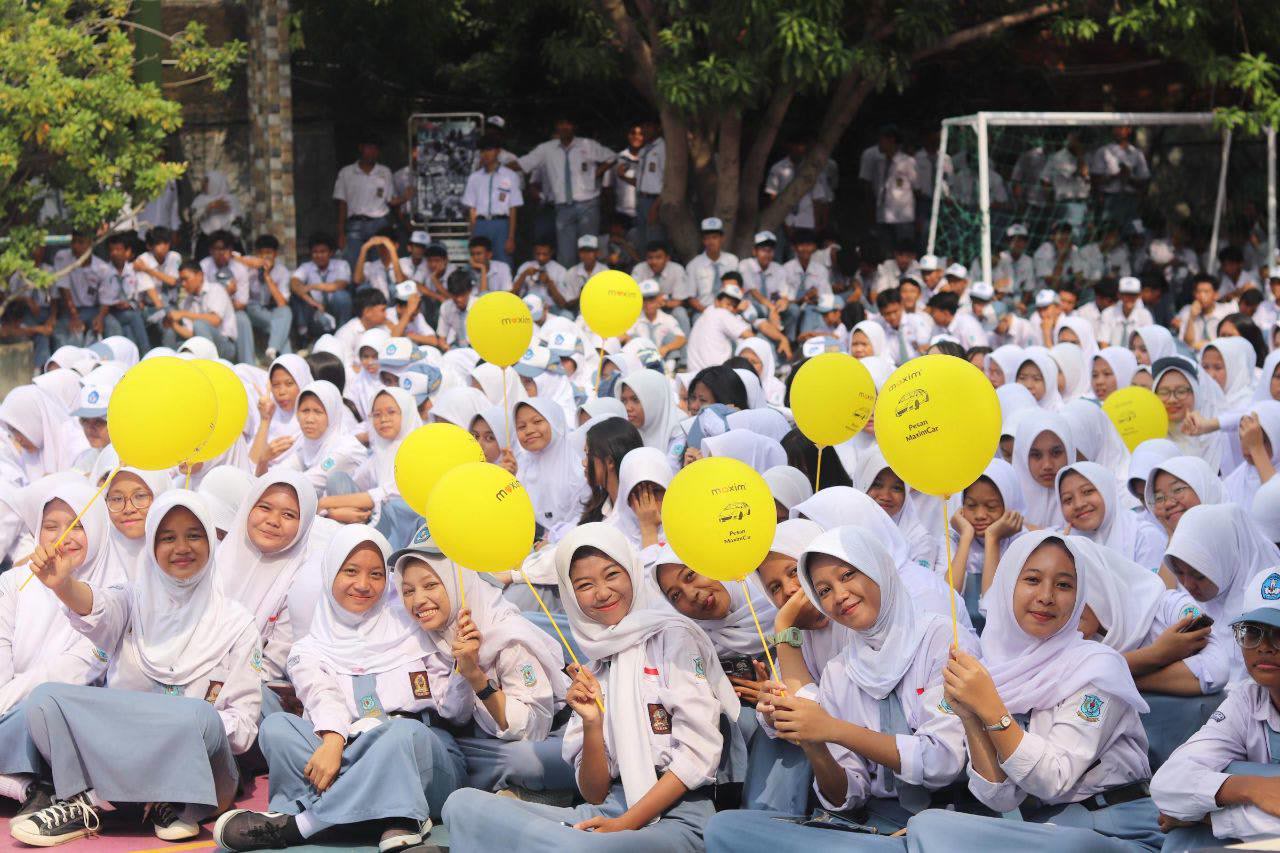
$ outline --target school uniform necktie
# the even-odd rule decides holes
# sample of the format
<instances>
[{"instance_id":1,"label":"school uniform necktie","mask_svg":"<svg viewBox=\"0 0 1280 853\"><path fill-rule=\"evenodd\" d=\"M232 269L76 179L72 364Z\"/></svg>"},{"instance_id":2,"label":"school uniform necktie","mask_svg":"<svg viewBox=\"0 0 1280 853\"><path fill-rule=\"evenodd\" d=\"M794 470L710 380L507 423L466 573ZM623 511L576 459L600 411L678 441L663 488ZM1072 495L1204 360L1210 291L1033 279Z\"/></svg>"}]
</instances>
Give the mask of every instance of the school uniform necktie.
<instances>
[{"instance_id":1,"label":"school uniform necktie","mask_svg":"<svg viewBox=\"0 0 1280 853\"><path fill-rule=\"evenodd\" d=\"M486 216L491 217L494 215L493 193L493 181L496 170L489 172L487 199L487 211Z\"/></svg>"},{"instance_id":2,"label":"school uniform necktie","mask_svg":"<svg viewBox=\"0 0 1280 853\"><path fill-rule=\"evenodd\" d=\"M572 176L569 151L568 147L563 149L564 161L564 204L573 203Z\"/></svg>"},{"instance_id":3,"label":"school uniform necktie","mask_svg":"<svg viewBox=\"0 0 1280 853\"><path fill-rule=\"evenodd\" d=\"M899 365L904 364L908 359L908 354L903 331L901 325L896 329L896 335L898 343Z\"/></svg>"},{"instance_id":4,"label":"school uniform necktie","mask_svg":"<svg viewBox=\"0 0 1280 853\"><path fill-rule=\"evenodd\" d=\"M713 271L712 293L714 294L718 288L721 276L721 265L719 261L712 261Z\"/></svg>"}]
</instances>

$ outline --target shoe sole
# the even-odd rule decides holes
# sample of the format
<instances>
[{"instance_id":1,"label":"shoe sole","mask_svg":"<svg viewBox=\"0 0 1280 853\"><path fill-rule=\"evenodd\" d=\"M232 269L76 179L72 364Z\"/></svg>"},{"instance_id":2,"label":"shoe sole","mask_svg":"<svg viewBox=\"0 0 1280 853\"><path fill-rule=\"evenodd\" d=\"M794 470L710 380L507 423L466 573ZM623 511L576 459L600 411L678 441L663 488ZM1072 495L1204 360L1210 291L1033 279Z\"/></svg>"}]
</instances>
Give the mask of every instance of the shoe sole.
<instances>
[{"instance_id":1,"label":"shoe sole","mask_svg":"<svg viewBox=\"0 0 1280 853\"><path fill-rule=\"evenodd\" d=\"M216 821L212 830L213 840L218 847L229 850L234 849L223 843L222 834L226 824L230 819L249 810L245 809L233 809L222 814Z\"/></svg>"},{"instance_id":2,"label":"shoe sole","mask_svg":"<svg viewBox=\"0 0 1280 853\"><path fill-rule=\"evenodd\" d=\"M57 846L90 836L89 830L83 829L57 836L48 836L26 832L19 823L18 825L11 826L10 833L14 839L30 846L43 847L50 847Z\"/></svg>"},{"instance_id":3,"label":"shoe sole","mask_svg":"<svg viewBox=\"0 0 1280 853\"><path fill-rule=\"evenodd\" d=\"M195 838L200 834L200 827L196 826L192 828L172 826L166 828L154 827L154 834L158 839L169 842L183 841Z\"/></svg>"}]
</instances>

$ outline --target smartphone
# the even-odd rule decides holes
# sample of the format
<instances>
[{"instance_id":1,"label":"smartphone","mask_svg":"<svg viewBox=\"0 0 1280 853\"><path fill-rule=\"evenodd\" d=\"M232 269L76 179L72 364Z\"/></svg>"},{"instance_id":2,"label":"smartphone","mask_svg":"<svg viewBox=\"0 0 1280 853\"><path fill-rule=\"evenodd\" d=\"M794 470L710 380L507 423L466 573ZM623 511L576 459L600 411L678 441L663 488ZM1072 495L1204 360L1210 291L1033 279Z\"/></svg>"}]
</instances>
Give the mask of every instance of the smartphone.
<instances>
[{"instance_id":1,"label":"smartphone","mask_svg":"<svg viewBox=\"0 0 1280 853\"><path fill-rule=\"evenodd\" d=\"M1180 630L1180 633L1187 633L1210 627L1214 624L1214 620L1207 613L1202 613L1196 619Z\"/></svg>"}]
</instances>

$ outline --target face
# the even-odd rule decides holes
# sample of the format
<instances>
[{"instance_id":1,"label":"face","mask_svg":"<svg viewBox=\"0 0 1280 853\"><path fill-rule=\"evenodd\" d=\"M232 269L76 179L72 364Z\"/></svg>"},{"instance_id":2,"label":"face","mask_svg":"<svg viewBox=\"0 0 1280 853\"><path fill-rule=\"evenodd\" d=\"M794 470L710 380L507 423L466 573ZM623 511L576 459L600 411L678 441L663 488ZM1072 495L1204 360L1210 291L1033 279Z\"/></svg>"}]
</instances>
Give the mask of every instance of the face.
<instances>
[{"instance_id":1,"label":"face","mask_svg":"<svg viewBox=\"0 0 1280 853\"><path fill-rule=\"evenodd\" d=\"M1151 363L1150 354L1141 336L1134 332L1130 339L1130 348L1134 354L1139 365L1145 365L1149 366Z\"/></svg>"},{"instance_id":2,"label":"face","mask_svg":"<svg viewBox=\"0 0 1280 853\"><path fill-rule=\"evenodd\" d=\"M298 404L297 419L302 433L307 439L315 440L324 435L328 428L329 422L328 416L324 407L314 395L308 393Z\"/></svg>"},{"instance_id":3,"label":"face","mask_svg":"<svg viewBox=\"0 0 1280 853\"><path fill-rule=\"evenodd\" d=\"M199 292L203 284L203 276L201 272L189 269L182 269L179 273L179 278L181 285L186 293L193 295Z\"/></svg>"},{"instance_id":4,"label":"face","mask_svg":"<svg viewBox=\"0 0 1280 853\"><path fill-rule=\"evenodd\" d=\"M1117 390L1117 379L1109 364L1106 360L1099 357L1094 359L1091 376L1091 387L1097 397L1100 401L1105 401L1110 394Z\"/></svg>"},{"instance_id":5,"label":"face","mask_svg":"<svg viewBox=\"0 0 1280 853\"><path fill-rule=\"evenodd\" d=\"M1101 494L1093 483L1083 476L1073 471L1063 477L1059 487L1060 499L1064 516L1073 529L1088 532L1096 531L1101 525L1105 514L1105 503Z\"/></svg>"},{"instance_id":6,"label":"face","mask_svg":"<svg viewBox=\"0 0 1280 853\"><path fill-rule=\"evenodd\" d=\"M491 168L497 163L498 149L494 148L484 148L480 150L480 163L486 170Z\"/></svg>"},{"instance_id":7,"label":"face","mask_svg":"<svg viewBox=\"0 0 1280 853\"><path fill-rule=\"evenodd\" d=\"M865 333L860 330L853 332L850 343L850 354L856 358L861 358L874 355L872 343Z\"/></svg>"},{"instance_id":8,"label":"face","mask_svg":"<svg viewBox=\"0 0 1280 853\"><path fill-rule=\"evenodd\" d=\"M529 452L539 452L548 446L552 439L552 429L549 423L531 406L519 406L516 412L514 424L519 442L524 449Z\"/></svg>"},{"instance_id":9,"label":"face","mask_svg":"<svg viewBox=\"0 0 1280 853\"><path fill-rule=\"evenodd\" d=\"M703 407L715 404L716 401L710 392L703 383L696 383L690 390L688 397L688 414L691 416L698 414Z\"/></svg>"},{"instance_id":10,"label":"face","mask_svg":"<svg viewBox=\"0 0 1280 853\"><path fill-rule=\"evenodd\" d=\"M1170 421L1180 423L1194 406L1195 399L1192 387L1188 379L1179 370L1168 370L1155 388L1155 392L1164 404Z\"/></svg>"},{"instance_id":11,"label":"face","mask_svg":"<svg viewBox=\"0 0 1280 853\"><path fill-rule=\"evenodd\" d=\"M118 268L122 267L129 260L130 252L128 246L122 242L112 242L107 246L108 258L112 264Z\"/></svg>"},{"instance_id":12,"label":"face","mask_svg":"<svg viewBox=\"0 0 1280 853\"><path fill-rule=\"evenodd\" d=\"M92 448L101 449L110 443L107 422L105 418L81 418L80 423L85 436Z\"/></svg>"},{"instance_id":13,"label":"face","mask_svg":"<svg viewBox=\"0 0 1280 853\"><path fill-rule=\"evenodd\" d=\"M775 552L769 552L757 570L766 592L776 607L780 608L794 595L802 589L798 580L798 572L797 561L790 556ZM795 626L803 630L818 630L828 625L828 617L806 600L797 616Z\"/></svg>"},{"instance_id":14,"label":"face","mask_svg":"<svg viewBox=\"0 0 1280 853\"><path fill-rule=\"evenodd\" d=\"M247 533L252 544L265 555L283 550L291 544L296 536L300 525L300 510L297 494L293 488L285 484L274 484L264 491L250 512L247 521Z\"/></svg>"},{"instance_id":15,"label":"face","mask_svg":"<svg viewBox=\"0 0 1280 853\"><path fill-rule=\"evenodd\" d=\"M358 155L361 161L368 163L376 162L380 153L380 148L377 144L365 142L358 145Z\"/></svg>"},{"instance_id":16,"label":"face","mask_svg":"<svg viewBox=\"0 0 1280 853\"><path fill-rule=\"evenodd\" d=\"M908 283L900 285L900 294L904 310L914 310L918 302L921 290L913 283Z\"/></svg>"},{"instance_id":17,"label":"face","mask_svg":"<svg viewBox=\"0 0 1280 853\"><path fill-rule=\"evenodd\" d=\"M656 568L655 577L664 596L679 613L695 620L721 620L728 615L730 604L729 595L723 584L698 574L686 566L679 564L663 564Z\"/></svg>"},{"instance_id":18,"label":"face","mask_svg":"<svg viewBox=\"0 0 1280 853\"><path fill-rule=\"evenodd\" d=\"M557 137L563 142L567 142L573 140L575 129L573 122L564 119L560 119L555 124L555 132Z\"/></svg>"},{"instance_id":19,"label":"face","mask_svg":"<svg viewBox=\"0 0 1280 853\"><path fill-rule=\"evenodd\" d=\"M1018 625L1028 634L1038 639L1047 639L1059 631L1070 617L1077 598L1077 578L1073 559L1062 545L1055 543L1046 543L1032 553L1020 573L1014 589L1012 607Z\"/></svg>"},{"instance_id":20,"label":"face","mask_svg":"<svg viewBox=\"0 0 1280 853\"><path fill-rule=\"evenodd\" d=\"M1139 296L1135 294L1121 294L1119 300L1122 305L1123 311L1126 316L1131 314L1137 303Z\"/></svg>"},{"instance_id":21,"label":"face","mask_svg":"<svg viewBox=\"0 0 1280 853\"><path fill-rule=\"evenodd\" d=\"M144 536L146 515L154 496L146 484L136 475L129 472L120 472L112 480L105 499L110 520L116 529L129 539L139 539Z\"/></svg>"},{"instance_id":22,"label":"face","mask_svg":"<svg viewBox=\"0 0 1280 853\"><path fill-rule=\"evenodd\" d=\"M1179 558L1172 556L1166 556L1167 563L1180 584L1193 598L1202 603L1214 599L1219 593L1219 588L1214 582L1187 563Z\"/></svg>"},{"instance_id":23,"label":"face","mask_svg":"<svg viewBox=\"0 0 1280 853\"><path fill-rule=\"evenodd\" d=\"M638 150L643 147L645 141L643 128L638 125L629 129L627 133L627 140L629 147L633 150Z\"/></svg>"},{"instance_id":24,"label":"face","mask_svg":"<svg viewBox=\"0 0 1280 853\"><path fill-rule=\"evenodd\" d=\"M1071 343L1079 345L1080 341L1079 337L1074 330L1064 327L1059 331L1058 338L1059 343Z\"/></svg>"},{"instance_id":25,"label":"face","mask_svg":"<svg viewBox=\"0 0 1280 853\"><path fill-rule=\"evenodd\" d=\"M714 257L718 256L722 249L723 241L723 234L719 232L710 232L702 234L702 245L709 256Z\"/></svg>"},{"instance_id":26,"label":"face","mask_svg":"<svg viewBox=\"0 0 1280 853\"><path fill-rule=\"evenodd\" d=\"M627 385L622 385L620 399L625 408L628 422L638 429L643 428L645 421L645 414L642 405L634 391Z\"/></svg>"},{"instance_id":27,"label":"face","mask_svg":"<svg viewBox=\"0 0 1280 853\"><path fill-rule=\"evenodd\" d=\"M1202 355L1201 365L1204 371L1210 376L1225 390L1227 382L1227 372L1225 362L1219 350L1215 347L1210 346L1205 348Z\"/></svg>"},{"instance_id":28,"label":"face","mask_svg":"<svg viewBox=\"0 0 1280 853\"><path fill-rule=\"evenodd\" d=\"M899 302L893 302L885 305L881 312L882 319L892 328L897 329L901 321L902 313L902 304Z\"/></svg>"},{"instance_id":29,"label":"face","mask_svg":"<svg viewBox=\"0 0 1280 853\"><path fill-rule=\"evenodd\" d=\"M386 324L387 306L383 304L368 306L362 311L361 316L362 323L368 328L372 328Z\"/></svg>"},{"instance_id":30,"label":"face","mask_svg":"<svg viewBox=\"0 0 1280 853\"><path fill-rule=\"evenodd\" d=\"M994 387L998 388L1005 384L1006 380L1004 372L996 360L991 358L984 358L984 364L985 372Z\"/></svg>"},{"instance_id":31,"label":"face","mask_svg":"<svg viewBox=\"0 0 1280 853\"><path fill-rule=\"evenodd\" d=\"M1280 368L1276 368L1269 380L1269 392L1272 399L1280 400Z\"/></svg>"},{"instance_id":32,"label":"face","mask_svg":"<svg viewBox=\"0 0 1280 853\"><path fill-rule=\"evenodd\" d=\"M389 394L383 393L376 396L371 414L371 420L378 436L387 441L395 439L400 433L402 422L402 413L397 403Z\"/></svg>"},{"instance_id":33,"label":"face","mask_svg":"<svg viewBox=\"0 0 1280 853\"><path fill-rule=\"evenodd\" d=\"M1134 376L1131 382L1132 385L1150 390L1153 384L1153 378L1150 372L1145 370L1139 370Z\"/></svg>"},{"instance_id":34,"label":"face","mask_svg":"<svg viewBox=\"0 0 1280 853\"><path fill-rule=\"evenodd\" d=\"M1016 379L1017 383L1026 387L1037 401L1042 400L1046 392L1044 376L1039 367L1033 362L1027 362L1019 367Z\"/></svg>"},{"instance_id":35,"label":"face","mask_svg":"<svg viewBox=\"0 0 1280 853\"><path fill-rule=\"evenodd\" d=\"M273 266L277 258L277 250L264 247L256 250L255 254L266 263L268 269Z\"/></svg>"},{"instance_id":36,"label":"face","mask_svg":"<svg viewBox=\"0 0 1280 853\"><path fill-rule=\"evenodd\" d=\"M815 593L825 613L840 624L852 630L868 630L874 625L879 613L881 602L880 587L874 580L849 563L829 555L822 554L810 557L810 574Z\"/></svg>"},{"instance_id":37,"label":"face","mask_svg":"<svg viewBox=\"0 0 1280 853\"><path fill-rule=\"evenodd\" d=\"M889 468L885 468L879 472L867 490L867 494L872 498L891 516L895 516L901 510L905 500L906 492L904 481Z\"/></svg>"},{"instance_id":38,"label":"face","mask_svg":"<svg viewBox=\"0 0 1280 853\"><path fill-rule=\"evenodd\" d=\"M1153 492L1154 514L1168 533L1172 534L1183 514L1189 509L1201 503L1199 496L1190 485L1168 472L1160 470L1153 481Z\"/></svg>"},{"instance_id":39,"label":"face","mask_svg":"<svg viewBox=\"0 0 1280 853\"><path fill-rule=\"evenodd\" d=\"M450 294L450 299L459 311L465 311L470 300L471 295L470 291L459 294Z\"/></svg>"},{"instance_id":40,"label":"face","mask_svg":"<svg viewBox=\"0 0 1280 853\"><path fill-rule=\"evenodd\" d=\"M1260 630L1263 638L1255 648L1240 647L1247 670L1251 678L1260 685L1266 688L1274 695L1280 688L1280 651L1273 643L1280 644L1280 638L1273 627L1252 623L1243 623L1242 628Z\"/></svg>"},{"instance_id":41,"label":"face","mask_svg":"<svg viewBox=\"0 0 1280 853\"><path fill-rule=\"evenodd\" d=\"M359 351L359 359L362 371L370 375L376 375L380 369L380 363L376 351L371 347L361 347Z\"/></svg>"},{"instance_id":42,"label":"face","mask_svg":"<svg viewBox=\"0 0 1280 853\"><path fill-rule=\"evenodd\" d=\"M469 248L469 255L472 262L481 265L487 265L490 259L491 252L482 245L476 245Z\"/></svg>"},{"instance_id":43,"label":"face","mask_svg":"<svg viewBox=\"0 0 1280 853\"><path fill-rule=\"evenodd\" d=\"M206 530L194 513L185 507L177 506L170 510L159 523L155 537L154 552L157 563L166 574L178 580L185 580L194 576L201 571L208 562L212 545Z\"/></svg>"},{"instance_id":44,"label":"face","mask_svg":"<svg viewBox=\"0 0 1280 853\"><path fill-rule=\"evenodd\" d=\"M548 245L539 244L534 246L533 253L533 257L537 264L544 266L550 262L552 258L552 248Z\"/></svg>"},{"instance_id":45,"label":"face","mask_svg":"<svg viewBox=\"0 0 1280 853\"><path fill-rule=\"evenodd\" d=\"M289 372L281 367L277 367L271 371L270 379L272 396L277 407L286 412L292 411L300 391L299 387Z\"/></svg>"},{"instance_id":46,"label":"face","mask_svg":"<svg viewBox=\"0 0 1280 853\"><path fill-rule=\"evenodd\" d=\"M632 580L628 572L611 558L595 552L581 556L573 561L569 574L577 604L588 617L600 624L610 626L619 624L630 611L634 596Z\"/></svg>"},{"instance_id":47,"label":"face","mask_svg":"<svg viewBox=\"0 0 1280 853\"><path fill-rule=\"evenodd\" d=\"M76 517L76 511L63 500L55 498L45 505L42 516L41 527L39 533L39 544L47 548L52 546ZM62 547L68 558L73 569L79 567L84 563L88 541L83 525L78 522L63 542Z\"/></svg>"},{"instance_id":48,"label":"face","mask_svg":"<svg viewBox=\"0 0 1280 853\"><path fill-rule=\"evenodd\" d=\"M775 251L773 246L756 246L753 250L753 254L761 267L767 267L773 260Z\"/></svg>"},{"instance_id":49,"label":"face","mask_svg":"<svg viewBox=\"0 0 1280 853\"><path fill-rule=\"evenodd\" d=\"M963 497L962 512L973 527L976 535L981 536L1005 511L1003 499L998 489L985 478L981 478L964 491Z\"/></svg>"},{"instance_id":50,"label":"face","mask_svg":"<svg viewBox=\"0 0 1280 853\"><path fill-rule=\"evenodd\" d=\"M215 241L210 248L210 253L216 265L220 267L226 266L230 262L232 255L232 250L230 246L220 241Z\"/></svg>"},{"instance_id":51,"label":"face","mask_svg":"<svg viewBox=\"0 0 1280 853\"><path fill-rule=\"evenodd\" d=\"M451 605L446 588L432 568L424 561L412 559L405 562L401 572L401 598L407 613L426 631L438 631L445 627L450 619Z\"/></svg>"},{"instance_id":52,"label":"face","mask_svg":"<svg viewBox=\"0 0 1280 853\"><path fill-rule=\"evenodd\" d=\"M1078 295L1071 292L1063 291L1058 293L1058 304L1062 313L1069 314L1074 310L1078 303ZM1073 341L1078 343L1078 338Z\"/></svg>"},{"instance_id":53,"label":"face","mask_svg":"<svg viewBox=\"0 0 1280 853\"><path fill-rule=\"evenodd\" d=\"M332 256L332 249L326 244L321 243L312 246L310 250L310 255L311 259L316 266L322 269L326 268Z\"/></svg>"},{"instance_id":54,"label":"face","mask_svg":"<svg viewBox=\"0 0 1280 853\"><path fill-rule=\"evenodd\" d=\"M1212 283L1206 282L1201 282L1196 284L1193 292L1193 298L1204 308L1211 308L1215 302L1216 296L1216 291Z\"/></svg>"},{"instance_id":55,"label":"face","mask_svg":"<svg viewBox=\"0 0 1280 853\"><path fill-rule=\"evenodd\" d=\"M385 592L387 581L387 574L381 551L371 543L365 542L353 549L343 562L334 579L331 589L334 600L345 610L354 614L364 614L374 607Z\"/></svg>"},{"instance_id":56,"label":"face","mask_svg":"<svg viewBox=\"0 0 1280 853\"><path fill-rule=\"evenodd\" d=\"M1028 468L1038 484L1046 488L1052 488L1055 483L1057 472L1069 462L1064 442L1054 432L1044 431L1035 438L1028 453Z\"/></svg>"},{"instance_id":57,"label":"face","mask_svg":"<svg viewBox=\"0 0 1280 853\"><path fill-rule=\"evenodd\" d=\"M492 429L483 418L478 418L473 421L470 431L482 448L487 462L495 463L500 455L501 448Z\"/></svg>"},{"instance_id":58,"label":"face","mask_svg":"<svg viewBox=\"0 0 1280 853\"><path fill-rule=\"evenodd\" d=\"M752 368L758 375L762 375L764 367L763 363L760 358L753 349L743 349L741 355L747 362L751 364Z\"/></svg>"}]
</instances>

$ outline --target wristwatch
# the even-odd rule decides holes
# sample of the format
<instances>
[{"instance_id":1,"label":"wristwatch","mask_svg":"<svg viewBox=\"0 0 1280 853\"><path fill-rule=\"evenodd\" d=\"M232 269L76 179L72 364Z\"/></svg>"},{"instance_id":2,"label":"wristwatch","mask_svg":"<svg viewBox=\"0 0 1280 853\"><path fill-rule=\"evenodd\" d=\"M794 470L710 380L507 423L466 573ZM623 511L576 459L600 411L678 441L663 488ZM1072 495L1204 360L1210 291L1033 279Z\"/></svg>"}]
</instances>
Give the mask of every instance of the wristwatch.
<instances>
[{"instance_id":1,"label":"wristwatch","mask_svg":"<svg viewBox=\"0 0 1280 853\"><path fill-rule=\"evenodd\" d=\"M477 698L483 701L491 696L501 688L498 683L491 679L487 683L483 689L476 692Z\"/></svg>"},{"instance_id":2,"label":"wristwatch","mask_svg":"<svg viewBox=\"0 0 1280 853\"><path fill-rule=\"evenodd\" d=\"M775 646L785 644L798 649L802 647L802 635L799 629L793 626L771 635L770 639Z\"/></svg>"},{"instance_id":3,"label":"wristwatch","mask_svg":"<svg viewBox=\"0 0 1280 853\"><path fill-rule=\"evenodd\" d=\"M1011 716L1006 713L1000 717L998 722L996 724L984 726L987 731L1004 731L1011 727L1013 720Z\"/></svg>"}]
</instances>

